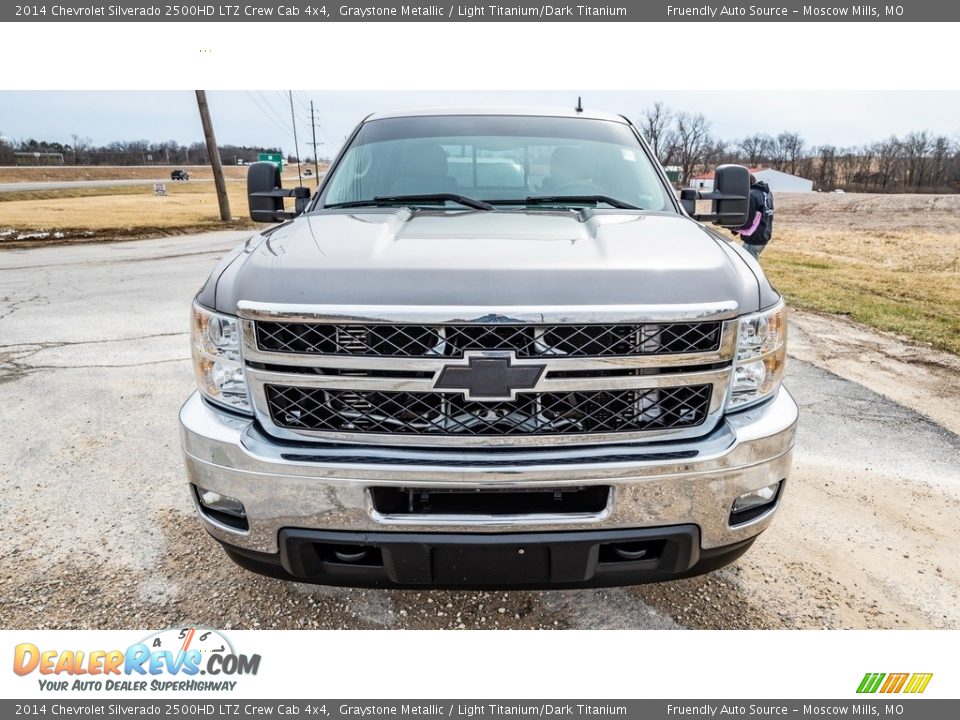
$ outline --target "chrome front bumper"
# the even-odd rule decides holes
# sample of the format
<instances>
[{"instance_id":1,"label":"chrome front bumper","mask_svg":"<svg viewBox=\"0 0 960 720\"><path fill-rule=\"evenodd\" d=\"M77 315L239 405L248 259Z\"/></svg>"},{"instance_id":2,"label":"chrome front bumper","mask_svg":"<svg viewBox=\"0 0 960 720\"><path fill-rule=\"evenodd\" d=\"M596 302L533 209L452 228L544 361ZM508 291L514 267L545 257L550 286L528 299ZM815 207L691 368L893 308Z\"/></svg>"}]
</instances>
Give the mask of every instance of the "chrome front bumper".
<instances>
[{"instance_id":1,"label":"chrome front bumper","mask_svg":"<svg viewBox=\"0 0 960 720\"><path fill-rule=\"evenodd\" d=\"M703 550L731 545L754 537L768 526L777 507L750 521L731 528L728 522L733 501L741 494L787 479L799 410L789 393L782 388L775 398L756 407L725 417L711 434L694 440L585 447L559 445L549 449L497 450L495 460L482 448L463 449L393 448L313 443L279 443L261 432L254 421L217 410L194 393L180 411L181 439L190 484L241 500L246 509L250 529L241 532L198 512L209 533L225 544L261 553L278 553L278 535L283 528L362 532L516 533L520 532L662 527L687 524L698 525ZM498 488L578 486L600 484L612 486L611 500L601 513L577 515L472 516L384 516L374 511L369 490L373 486Z\"/></svg>"}]
</instances>

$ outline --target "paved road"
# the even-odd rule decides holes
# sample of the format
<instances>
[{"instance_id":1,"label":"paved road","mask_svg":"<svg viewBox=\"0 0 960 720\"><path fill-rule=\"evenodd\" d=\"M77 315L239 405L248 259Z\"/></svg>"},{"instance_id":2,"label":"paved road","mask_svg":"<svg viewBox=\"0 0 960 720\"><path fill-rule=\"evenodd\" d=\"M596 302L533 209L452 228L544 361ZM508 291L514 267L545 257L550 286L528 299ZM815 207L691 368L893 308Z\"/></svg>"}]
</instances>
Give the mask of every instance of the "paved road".
<instances>
[{"instance_id":1,"label":"paved road","mask_svg":"<svg viewBox=\"0 0 960 720\"><path fill-rule=\"evenodd\" d=\"M917 413L814 365L792 361L789 384L804 412L794 474L779 518L739 563L710 576L657 586L568 592L394 592L333 589L284 583L248 574L226 561L195 521L182 472L175 419L179 405L193 388L188 334L189 300L218 258L247 233L218 233L117 244L64 246L0 252L0 542L0 627L168 627L189 621L219 627L462 627L631 628L710 627L960 627L957 517L960 513L960 439Z\"/></svg>"}]
</instances>

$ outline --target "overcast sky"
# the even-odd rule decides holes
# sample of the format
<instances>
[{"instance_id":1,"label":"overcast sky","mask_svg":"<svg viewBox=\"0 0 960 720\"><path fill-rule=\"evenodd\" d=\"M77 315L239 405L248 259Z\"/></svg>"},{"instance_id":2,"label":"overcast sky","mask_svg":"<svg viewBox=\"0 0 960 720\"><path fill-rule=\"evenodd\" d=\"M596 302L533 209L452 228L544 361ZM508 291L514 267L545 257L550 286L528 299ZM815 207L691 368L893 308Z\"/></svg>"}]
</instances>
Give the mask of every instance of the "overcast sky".
<instances>
[{"instance_id":1,"label":"overcast sky","mask_svg":"<svg viewBox=\"0 0 960 720\"><path fill-rule=\"evenodd\" d=\"M318 155L331 155L354 125L369 112L402 108L464 105L573 106L581 93L585 107L625 114L638 122L643 110L659 100L675 109L702 113L711 121L714 133L728 140L757 132L799 131L809 144L854 145L920 129L960 137L960 92L717 92L500 92L352 92L295 91L293 102L302 154L309 155L309 100L314 100L319 125L317 142L325 144ZM202 139L194 92L144 91L114 92L0 92L0 135L17 140L33 138L70 143L71 133L86 136L98 145L117 140L175 140L186 144ZM293 150L289 99L285 90L239 92L207 92L219 143L282 147L286 153Z\"/></svg>"}]
</instances>

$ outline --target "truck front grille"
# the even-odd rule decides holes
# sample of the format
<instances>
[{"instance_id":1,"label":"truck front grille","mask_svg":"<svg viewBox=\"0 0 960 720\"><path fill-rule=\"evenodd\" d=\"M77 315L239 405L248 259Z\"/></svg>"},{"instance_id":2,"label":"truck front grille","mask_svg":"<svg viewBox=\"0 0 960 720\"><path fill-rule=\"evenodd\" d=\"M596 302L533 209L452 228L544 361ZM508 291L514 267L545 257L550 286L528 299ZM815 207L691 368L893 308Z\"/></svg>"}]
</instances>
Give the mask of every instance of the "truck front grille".
<instances>
[{"instance_id":1,"label":"truck front grille","mask_svg":"<svg viewBox=\"0 0 960 720\"><path fill-rule=\"evenodd\" d=\"M420 325L336 324L260 321L256 325L256 339L259 349L266 352L377 357L462 357L464 352L473 350L512 351L522 358L569 356L574 357L595 357L674 354L710 352L718 348L721 336L721 322L644 324L640 325L487 325L481 324L436 326Z\"/></svg>"},{"instance_id":2,"label":"truck front grille","mask_svg":"<svg viewBox=\"0 0 960 720\"><path fill-rule=\"evenodd\" d=\"M468 401L458 394L409 392L387 392L312 388L281 385L265 385L265 391L272 421L279 427L302 431L469 436L570 435L668 430L698 426L704 422L708 414L712 385L701 385L604 391L586 391L519 394L514 401L480 402Z\"/></svg>"}]
</instances>

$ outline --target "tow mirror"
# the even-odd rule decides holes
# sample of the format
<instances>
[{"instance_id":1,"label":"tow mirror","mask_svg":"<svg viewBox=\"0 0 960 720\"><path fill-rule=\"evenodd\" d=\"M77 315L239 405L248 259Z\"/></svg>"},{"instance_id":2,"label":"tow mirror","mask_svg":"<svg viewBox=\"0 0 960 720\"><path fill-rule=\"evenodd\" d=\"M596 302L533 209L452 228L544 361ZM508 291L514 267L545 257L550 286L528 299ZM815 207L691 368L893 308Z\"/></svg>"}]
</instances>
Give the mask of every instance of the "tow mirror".
<instances>
[{"instance_id":1,"label":"tow mirror","mask_svg":"<svg viewBox=\"0 0 960 720\"><path fill-rule=\"evenodd\" d=\"M746 224L748 220L750 177L748 169L742 165L726 164L716 168L714 176L714 186L712 192L702 192L689 188L681 190L680 201L687 213L697 221L710 222L726 227L740 227ZM696 214L696 200L711 200L711 213Z\"/></svg>"},{"instance_id":2,"label":"tow mirror","mask_svg":"<svg viewBox=\"0 0 960 720\"><path fill-rule=\"evenodd\" d=\"M272 162L256 162L249 166L247 181L247 189L250 217L256 222L270 223L293 218L305 210L310 194L309 188L299 187L288 190L282 188L281 174L279 166ZM295 212L285 212L283 200L286 196L296 198Z\"/></svg>"}]
</instances>

